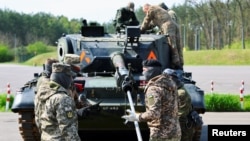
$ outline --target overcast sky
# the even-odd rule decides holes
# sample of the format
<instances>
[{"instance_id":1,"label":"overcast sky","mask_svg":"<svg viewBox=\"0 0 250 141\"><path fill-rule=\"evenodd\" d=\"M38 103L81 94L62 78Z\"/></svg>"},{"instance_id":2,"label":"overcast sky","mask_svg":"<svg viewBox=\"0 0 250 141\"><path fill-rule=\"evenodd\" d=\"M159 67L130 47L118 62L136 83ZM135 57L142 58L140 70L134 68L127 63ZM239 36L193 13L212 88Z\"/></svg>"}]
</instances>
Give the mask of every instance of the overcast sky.
<instances>
[{"instance_id":1,"label":"overcast sky","mask_svg":"<svg viewBox=\"0 0 250 141\"><path fill-rule=\"evenodd\" d=\"M7 9L22 13L29 14L34 14L38 12L42 12L49 13L55 16L59 16L62 15L68 17L69 19L76 18L78 19L83 18L87 19L89 21L96 21L102 23L111 21L114 17L117 9L120 7L126 6L129 1L130 0L0 0L0 9L5 10L3 9ZM146 3L153 4L158 4L161 2L165 2L166 5L170 8L174 5L178 6L176 5L184 4L185 0L165 0L167 1L159 0L133 0L136 9L142 6Z\"/></svg>"}]
</instances>

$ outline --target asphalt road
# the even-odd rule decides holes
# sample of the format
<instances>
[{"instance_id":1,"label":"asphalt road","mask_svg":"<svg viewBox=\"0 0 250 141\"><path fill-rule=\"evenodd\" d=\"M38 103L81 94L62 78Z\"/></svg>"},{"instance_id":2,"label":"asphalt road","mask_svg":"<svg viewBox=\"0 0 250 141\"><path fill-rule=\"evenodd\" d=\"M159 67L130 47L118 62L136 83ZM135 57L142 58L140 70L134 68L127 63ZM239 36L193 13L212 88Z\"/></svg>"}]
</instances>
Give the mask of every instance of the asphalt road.
<instances>
[{"instance_id":1,"label":"asphalt road","mask_svg":"<svg viewBox=\"0 0 250 141\"><path fill-rule=\"evenodd\" d=\"M208 141L207 136L208 131L207 130L207 126L210 125L214 124L221 125L249 125L250 127L250 112L206 112L205 114L201 115L203 119L204 123L204 125L202 131L201 141ZM0 113L0 141L21 141L23 140L19 132L19 127L18 122L17 120L19 115L15 113L9 112L4 112Z\"/></svg>"},{"instance_id":2,"label":"asphalt road","mask_svg":"<svg viewBox=\"0 0 250 141\"><path fill-rule=\"evenodd\" d=\"M197 82L195 84L207 93L211 93L211 81L215 82L214 83L213 88L213 92L221 93L236 94L240 94L240 88L242 85L242 81L244 81L244 94L250 94L250 66L184 66L184 72L192 72L192 79ZM11 89L13 94L25 83L33 78L34 73L39 73L42 71L42 67L26 66L14 65L0 64L0 93L4 93L7 92L7 83L10 83Z\"/></svg>"},{"instance_id":3,"label":"asphalt road","mask_svg":"<svg viewBox=\"0 0 250 141\"><path fill-rule=\"evenodd\" d=\"M192 72L192 77L195 82L196 80L196 85L206 92L206 93L210 93L211 91L211 81L213 81L214 82L213 87L213 92L217 93L234 94L240 94L240 88L242 85L242 80L244 83L244 94L250 94L250 66L184 66L184 70L187 72Z\"/></svg>"},{"instance_id":4,"label":"asphalt road","mask_svg":"<svg viewBox=\"0 0 250 141\"><path fill-rule=\"evenodd\" d=\"M10 84L11 94L15 94L15 92L27 82L34 78L34 73L39 73L42 71L42 67L24 66L20 65L0 64L0 93L7 93L7 86L8 82Z\"/></svg>"}]
</instances>

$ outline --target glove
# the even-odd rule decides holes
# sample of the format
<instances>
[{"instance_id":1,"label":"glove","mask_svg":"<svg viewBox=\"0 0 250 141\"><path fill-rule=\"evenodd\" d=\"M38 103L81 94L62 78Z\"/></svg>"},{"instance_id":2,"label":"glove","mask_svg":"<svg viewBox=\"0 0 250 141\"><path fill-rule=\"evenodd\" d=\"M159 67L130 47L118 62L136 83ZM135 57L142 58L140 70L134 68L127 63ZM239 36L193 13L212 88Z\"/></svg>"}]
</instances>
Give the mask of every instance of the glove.
<instances>
[{"instance_id":1,"label":"glove","mask_svg":"<svg viewBox=\"0 0 250 141\"><path fill-rule=\"evenodd\" d=\"M129 109L127 109L126 112L130 113L127 115L123 115L121 118L125 119L127 123L127 121L133 122L136 121L139 121L139 113L135 113L133 112Z\"/></svg>"},{"instance_id":2,"label":"glove","mask_svg":"<svg viewBox=\"0 0 250 141\"><path fill-rule=\"evenodd\" d=\"M77 114L79 118L87 118L89 115L99 113L101 109L99 105L102 101L100 101L96 104L85 107L82 108L77 110Z\"/></svg>"},{"instance_id":3,"label":"glove","mask_svg":"<svg viewBox=\"0 0 250 141\"><path fill-rule=\"evenodd\" d=\"M89 115L90 111L89 107L84 107L82 108L77 110L78 119L79 118L85 118Z\"/></svg>"}]
</instances>

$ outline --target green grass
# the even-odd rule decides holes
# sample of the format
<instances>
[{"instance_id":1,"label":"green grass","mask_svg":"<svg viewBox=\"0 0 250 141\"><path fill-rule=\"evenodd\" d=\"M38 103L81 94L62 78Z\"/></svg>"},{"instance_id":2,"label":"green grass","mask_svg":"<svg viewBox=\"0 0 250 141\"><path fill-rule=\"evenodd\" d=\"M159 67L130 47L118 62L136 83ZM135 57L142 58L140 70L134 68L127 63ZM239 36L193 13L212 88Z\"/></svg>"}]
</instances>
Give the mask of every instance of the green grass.
<instances>
[{"instance_id":1,"label":"green grass","mask_svg":"<svg viewBox=\"0 0 250 141\"><path fill-rule=\"evenodd\" d=\"M0 94L0 112L5 112L6 110L6 104L7 94ZM14 96L12 95L10 95L10 101L9 108L8 112L11 111L11 107L13 103L14 99Z\"/></svg>"},{"instance_id":2,"label":"green grass","mask_svg":"<svg viewBox=\"0 0 250 141\"><path fill-rule=\"evenodd\" d=\"M23 63L25 65L33 65L42 66L45 62L47 58L57 58L55 59L59 58L57 56L57 52L55 51L53 52L46 53L39 55L38 55L34 57Z\"/></svg>"},{"instance_id":3,"label":"green grass","mask_svg":"<svg viewBox=\"0 0 250 141\"><path fill-rule=\"evenodd\" d=\"M222 50L209 50L191 51L186 51L183 53L184 59L184 65L249 65L250 63L250 49L226 49Z\"/></svg>"},{"instance_id":4,"label":"green grass","mask_svg":"<svg viewBox=\"0 0 250 141\"><path fill-rule=\"evenodd\" d=\"M243 110L241 107L240 97L238 95L230 94L207 94L206 93L205 98L206 111L221 112L228 112L235 111L233 112L240 111L250 111L250 95L248 95L244 96L243 103Z\"/></svg>"}]
</instances>

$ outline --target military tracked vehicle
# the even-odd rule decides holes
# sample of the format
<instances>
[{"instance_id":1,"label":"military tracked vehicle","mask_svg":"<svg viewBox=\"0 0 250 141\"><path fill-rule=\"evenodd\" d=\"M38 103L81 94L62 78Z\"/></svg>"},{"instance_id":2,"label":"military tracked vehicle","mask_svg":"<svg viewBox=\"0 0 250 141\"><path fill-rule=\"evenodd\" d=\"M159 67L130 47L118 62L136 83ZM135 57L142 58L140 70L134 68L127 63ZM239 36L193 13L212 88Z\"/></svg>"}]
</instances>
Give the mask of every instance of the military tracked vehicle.
<instances>
[{"instance_id":1,"label":"military tracked vehicle","mask_svg":"<svg viewBox=\"0 0 250 141\"><path fill-rule=\"evenodd\" d=\"M136 112L145 112L144 97L143 89L147 83L142 75L142 61L146 59L158 59L162 64L163 68L170 68L170 51L168 43L164 35L148 34L141 34L138 26L127 26L123 33L113 34L105 33L103 26L82 26L80 34L70 34L64 35L58 39L57 51L59 61L63 61L66 54L76 54L80 56L80 71L81 75L76 77L74 81L81 84L78 92L85 97L86 101L93 105L98 104L99 106L98 111L94 112L87 117L79 120L79 134L82 140L95 140L95 137L110 140L137 140L138 134L135 129L136 124L130 123L125 123L121 116L126 114L126 109L134 108ZM39 140L39 134L34 122L34 104L33 104L36 86L37 75L35 75L35 79L30 81L17 92L12 108L12 112L20 114L19 122L20 124L20 132L24 140ZM194 107L199 113L205 113L204 95L204 91L197 87L192 79L192 72L184 72L181 76L191 96ZM138 123L141 134L143 140L148 140L149 136L149 131L146 123Z\"/></svg>"}]
</instances>

